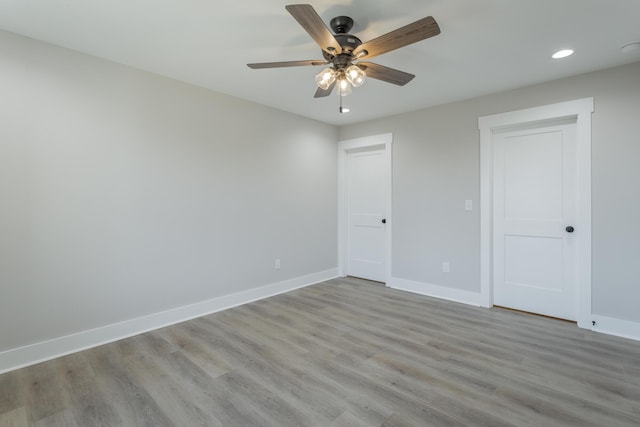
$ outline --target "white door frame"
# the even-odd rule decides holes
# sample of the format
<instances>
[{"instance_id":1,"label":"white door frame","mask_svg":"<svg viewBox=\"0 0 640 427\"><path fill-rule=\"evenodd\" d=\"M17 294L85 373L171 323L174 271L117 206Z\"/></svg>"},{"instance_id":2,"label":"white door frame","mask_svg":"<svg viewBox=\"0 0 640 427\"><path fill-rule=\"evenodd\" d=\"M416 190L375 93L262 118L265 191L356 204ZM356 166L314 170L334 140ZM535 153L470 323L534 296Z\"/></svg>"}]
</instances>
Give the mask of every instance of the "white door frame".
<instances>
[{"instance_id":1,"label":"white door frame","mask_svg":"<svg viewBox=\"0 0 640 427\"><path fill-rule=\"evenodd\" d=\"M385 181L387 185L384 191L386 217L385 236L385 283L389 285L391 276L391 258L392 254L391 247L392 223L392 147L393 137L392 133L383 134L342 141L338 143L338 217L338 272L340 277L346 277L348 234L347 229L348 225L347 186L347 155L350 151L358 149L379 147L384 150L385 167L382 172L386 175Z\"/></svg>"},{"instance_id":2,"label":"white door frame","mask_svg":"<svg viewBox=\"0 0 640 427\"><path fill-rule=\"evenodd\" d=\"M591 115L594 110L594 98L585 98L572 101L481 117L478 122L480 133L480 196L481 246L480 250L481 296L482 306L493 307L493 249L492 245L493 199L493 131L525 125L539 123L565 118L576 118L577 156L577 216L576 229L581 233L577 236L578 244L577 265L578 297L577 324L583 328L591 328L592 303L591 298L591 194Z\"/></svg>"}]
</instances>

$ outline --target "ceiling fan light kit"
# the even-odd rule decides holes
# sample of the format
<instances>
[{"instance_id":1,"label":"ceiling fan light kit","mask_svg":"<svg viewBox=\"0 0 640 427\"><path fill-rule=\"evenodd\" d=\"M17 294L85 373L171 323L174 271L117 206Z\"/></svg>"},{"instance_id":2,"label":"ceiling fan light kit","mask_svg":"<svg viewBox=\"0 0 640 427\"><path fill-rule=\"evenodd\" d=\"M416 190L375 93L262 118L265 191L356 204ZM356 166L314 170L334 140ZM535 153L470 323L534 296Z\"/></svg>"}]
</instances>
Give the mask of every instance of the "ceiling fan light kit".
<instances>
[{"instance_id":1,"label":"ceiling fan light kit","mask_svg":"<svg viewBox=\"0 0 640 427\"><path fill-rule=\"evenodd\" d=\"M361 68L356 65L350 65L345 71L346 78L353 87L360 87L364 82L366 78L366 73Z\"/></svg>"},{"instance_id":2,"label":"ceiling fan light kit","mask_svg":"<svg viewBox=\"0 0 640 427\"><path fill-rule=\"evenodd\" d=\"M411 74L371 62L362 62L361 59L368 59L440 34L440 29L433 17L429 16L364 43L357 37L348 33L353 25L353 19L347 16L337 16L330 21L331 32L311 5L305 4L286 5L287 10L322 49L323 60L311 60L246 64L253 69L317 65L327 66L314 78L318 87L314 96L318 98L330 95L334 87L338 86L337 92L340 97L350 94L353 87L360 87L368 77L401 86L405 85L415 77ZM343 107L340 101L339 113L347 112L349 110Z\"/></svg>"},{"instance_id":3,"label":"ceiling fan light kit","mask_svg":"<svg viewBox=\"0 0 640 427\"><path fill-rule=\"evenodd\" d=\"M318 87L324 90L328 90L331 85L335 82L336 78L336 74L334 69L330 67L323 69L318 75L317 74L315 79Z\"/></svg>"},{"instance_id":4,"label":"ceiling fan light kit","mask_svg":"<svg viewBox=\"0 0 640 427\"><path fill-rule=\"evenodd\" d=\"M346 96L352 93L352 87L348 80L343 77L342 77L338 79L338 92L340 96Z\"/></svg>"}]
</instances>

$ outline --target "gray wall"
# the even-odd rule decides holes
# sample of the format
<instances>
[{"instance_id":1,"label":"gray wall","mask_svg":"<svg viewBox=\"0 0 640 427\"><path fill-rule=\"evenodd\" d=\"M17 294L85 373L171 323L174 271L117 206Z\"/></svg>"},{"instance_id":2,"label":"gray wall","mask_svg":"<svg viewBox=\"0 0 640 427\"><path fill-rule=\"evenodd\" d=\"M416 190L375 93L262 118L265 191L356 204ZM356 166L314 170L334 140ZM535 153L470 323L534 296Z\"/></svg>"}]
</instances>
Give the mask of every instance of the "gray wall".
<instances>
[{"instance_id":1,"label":"gray wall","mask_svg":"<svg viewBox=\"0 0 640 427\"><path fill-rule=\"evenodd\" d=\"M0 31L0 351L256 287L335 268L337 237L337 128ZM274 270L275 257L282 259L282 270Z\"/></svg>"},{"instance_id":2,"label":"gray wall","mask_svg":"<svg viewBox=\"0 0 640 427\"><path fill-rule=\"evenodd\" d=\"M640 62L625 66L418 111L388 118L340 128L339 137L343 140L393 131L393 207L394 223L392 276L472 291L479 291L479 150L478 117L498 113L587 97L595 97L595 110L592 120L593 307L594 314L632 321L640 321L640 193L640 166ZM468 213L463 210L465 198L474 200L474 210ZM441 263L446 260L451 262L451 274L441 273Z\"/></svg>"},{"instance_id":3,"label":"gray wall","mask_svg":"<svg viewBox=\"0 0 640 427\"><path fill-rule=\"evenodd\" d=\"M479 158L477 120L480 116L591 96L595 97L596 111L593 116L593 313L640 322L640 262L640 194L637 190L640 171L640 63L351 126L334 127L0 31L0 351L336 267L337 140L394 132L394 276L472 291L479 291ZM465 198L475 201L472 213L462 210ZM441 274L441 261L451 262L451 274ZM282 270L273 270L274 258L282 258Z\"/></svg>"}]
</instances>

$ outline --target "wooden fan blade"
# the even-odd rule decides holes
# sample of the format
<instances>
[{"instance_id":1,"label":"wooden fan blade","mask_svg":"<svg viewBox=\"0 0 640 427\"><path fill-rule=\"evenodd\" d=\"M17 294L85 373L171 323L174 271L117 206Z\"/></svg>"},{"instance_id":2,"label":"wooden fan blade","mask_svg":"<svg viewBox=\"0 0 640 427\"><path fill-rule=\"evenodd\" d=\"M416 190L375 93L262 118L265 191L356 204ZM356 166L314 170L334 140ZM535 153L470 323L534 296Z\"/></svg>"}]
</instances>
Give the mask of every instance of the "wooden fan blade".
<instances>
[{"instance_id":1,"label":"wooden fan blade","mask_svg":"<svg viewBox=\"0 0 640 427\"><path fill-rule=\"evenodd\" d=\"M380 80L401 86L403 86L413 79L415 75L377 64L369 62L359 62L357 65L363 69L368 77Z\"/></svg>"},{"instance_id":2,"label":"wooden fan blade","mask_svg":"<svg viewBox=\"0 0 640 427\"><path fill-rule=\"evenodd\" d=\"M298 4L294 5L287 5L286 8L289 12L307 32L320 47L324 51L332 55L336 55L342 53L342 48L329 29L311 5L305 4Z\"/></svg>"},{"instance_id":3,"label":"wooden fan blade","mask_svg":"<svg viewBox=\"0 0 640 427\"><path fill-rule=\"evenodd\" d=\"M327 90L323 90L323 89L318 87L314 96L314 98L319 98L329 96L332 92L336 84L335 80Z\"/></svg>"},{"instance_id":4,"label":"wooden fan blade","mask_svg":"<svg viewBox=\"0 0 640 427\"><path fill-rule=\"evenodd\" d=\"M353 53L357 58L359 54L368 59L382 54L414 43L440 34L440 29L437 23L433 17L429 16L413 23L397 29L360 45ZM361 55L366 52L366 55Z\"/></svg>"},{"instance_id":5,"label":"wooden fan blade","mask_svg":"<svg viewBox=\"0 0 640 427\"><path fill-rule=\"evenodd\" d=\"M305 66L317 66L326 65L328 61L320 60L303 60L299 61L272 62L262 63L253 63L247 64L248 67L253 69L274 68L286 67Z\"/></svg>"}]
</instances>

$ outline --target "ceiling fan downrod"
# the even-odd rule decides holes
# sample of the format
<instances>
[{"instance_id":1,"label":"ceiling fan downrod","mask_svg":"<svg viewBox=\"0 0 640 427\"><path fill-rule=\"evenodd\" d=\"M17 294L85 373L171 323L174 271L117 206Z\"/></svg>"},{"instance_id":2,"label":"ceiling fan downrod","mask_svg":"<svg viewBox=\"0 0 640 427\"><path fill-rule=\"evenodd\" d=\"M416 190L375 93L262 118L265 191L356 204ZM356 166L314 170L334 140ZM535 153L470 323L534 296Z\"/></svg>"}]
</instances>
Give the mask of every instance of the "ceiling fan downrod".
<instances>
[{"instance_id":1,"label":"ceiling fan downrod","mask_svg":"<svg viewBox=\"0 0 640 427\"><path fill-rule=\"evenodd\" d=\"M343 89L339 86L338 88L339 106L339 112L340 114L347 113L351 110L350 109L346 107L343 107L342 101L343 99L343 92L342 94Z\"/></svg>"}]
</instances>

